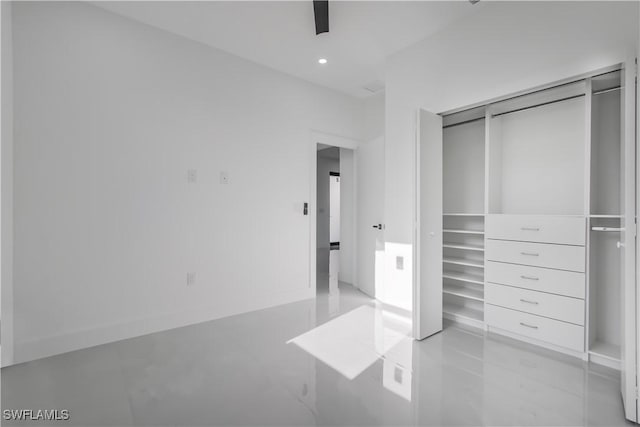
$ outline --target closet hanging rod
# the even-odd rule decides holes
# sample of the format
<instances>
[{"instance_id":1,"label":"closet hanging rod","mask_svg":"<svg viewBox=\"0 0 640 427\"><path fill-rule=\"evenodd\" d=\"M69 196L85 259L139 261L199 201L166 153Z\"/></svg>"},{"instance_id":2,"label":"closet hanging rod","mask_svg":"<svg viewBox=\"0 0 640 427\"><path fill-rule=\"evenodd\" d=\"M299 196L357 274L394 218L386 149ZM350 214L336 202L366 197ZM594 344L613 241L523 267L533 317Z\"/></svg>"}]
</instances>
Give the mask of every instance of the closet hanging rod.
<instances>
[{"instance_id":1,"label":"closet hanging rod","mask_svg":"<svg viewBox=\"0 0 640 427\"><path fill-rule=\"evenodd\" d=\"M622 67L618 68L616 68L612 70L598 74L594 75L589 78L594 79L596 79L595 78L604 76L610 74L616 73L622 71Z\"/></svg>"},{"instance_id":2,"label":"closet hanging rod","mask_svg":"<svg viewBox=\"0 0 640 427\"><path fill-rule=\"evenodd\" d=\"M598 91L593 92L593 95L597 95L607 93L621 89L621 86L616 86L618 87L608 88L610 89L605 89Z\"/></svg>"},{"instance_id":3,"label":"closet hanging rod","mask_svg":"<svg viewBox=\"0 0 640 427\"><path fill-rule=\"evenodd\" d=\"M594 78L621 71L623 69L618 65L611 70L594 74L586 74L578 78L564 81L535 89L495 98L481 103L473 104L457 109L450 110L438 113L440 115L444 117L468 111L479 108L486 108L501 102L516 99L525 96L543 92L548 90L555 89L569 85L578 83L590 78Z\"/></svg>"},{"instance_id":4,"label":"closet hanging rod","mask_svg":"<svg viewBox=\"0 0 640 427\"><path fill-rule=\"evenodd\" d=\"M523 111L530 109L548 105L577 98L585 96L583 92L582 94L575 95L567 97L538 104L524 107L504 112L493 114L492 117L498 117L504 115L513 113Z\"/></svg>"},{"instance_id":5,"label":"closet hanging rod","mask_svg":"<svg viewBox=\"0 0 640 427\"><path fill-rule=\"evenodd\" d=\"M611 232L619 232L624 230L624 228L614 227L609 227L595 226L591 228L592 231Z\"/></svg>"},{"instance_id":6,"label":"closet hanging rod","mask_svg":"<svg viewBox=\"0 0 640 427\"><path fill-rule=\"evenodd\" d=\"M485 120L485 116L460 122L447 125L444 125L443 128L444 129L456 126L470 123L478 121Z\"/></svg>"}]
</instances>

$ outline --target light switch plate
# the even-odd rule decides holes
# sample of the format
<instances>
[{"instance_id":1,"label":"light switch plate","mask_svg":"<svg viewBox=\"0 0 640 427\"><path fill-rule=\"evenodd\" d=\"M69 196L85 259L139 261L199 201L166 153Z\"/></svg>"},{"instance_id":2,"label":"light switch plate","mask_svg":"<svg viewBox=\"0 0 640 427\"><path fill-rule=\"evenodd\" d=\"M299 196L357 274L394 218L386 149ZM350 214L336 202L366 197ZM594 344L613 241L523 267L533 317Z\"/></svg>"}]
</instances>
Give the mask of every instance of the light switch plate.
<instances>
[{"instance_id":1,"label":"light switch plate","mask_svg":"<svg viewBox=\"0 0 640 427\"><path fill-rule=\"evenodd\" d=\"M399 270L403 270L404 268L404 257L400 256L396 256L396 269Z\"/></svg>"}]
</instances>

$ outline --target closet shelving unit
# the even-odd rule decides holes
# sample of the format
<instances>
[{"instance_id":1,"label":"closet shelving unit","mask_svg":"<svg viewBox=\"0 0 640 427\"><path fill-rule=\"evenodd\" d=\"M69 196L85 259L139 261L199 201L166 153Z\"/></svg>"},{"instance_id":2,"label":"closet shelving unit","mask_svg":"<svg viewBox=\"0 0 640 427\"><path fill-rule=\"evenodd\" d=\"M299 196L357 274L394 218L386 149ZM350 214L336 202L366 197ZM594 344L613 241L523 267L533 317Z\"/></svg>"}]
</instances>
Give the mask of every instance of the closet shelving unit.
<instances>
[{"instance_id":1,"label":"closet shelving unit","mask_svg":"<svg viewBox=\"0 0 640 427\"><path fill-rule=\"evenodd\" d=\"M579 218L586 224L583 247L585 252L583 288L578 295L565 297L584 301L584 321L575 324L584 328L583 358L616 368L620 364L621 322L621 256L618 246L622 221L620 195L621 141L621 90L622 72L618 66L600 73L484 105L443 115L442 163L443 171L443 257L442 262L443 318L487 329L486 317L488 284L485 277L487 240L496 238L485 234L488 217L525 215L552 218ZM571 242L548 242L553 243L571 246ZM548 265L534 268L553 268Z\"/></svg>"},{"instance_id":2,"label":"closet shelving unit","mask_svg":"<svg viewBox=\"0 0 640 427\"><path fill-rule=\"evenodd\" d=\"M484 220L485 213L484 200L484 164L477 159L484 159L484 111L477 109L443 119L443 208L445 212L443 216L443 311L444 318L481 327L484 321ZM460 174L461 168L466 173Z\"/></svg>"},{"instance_id":3,"label":"closet shelving unit","mask_svg":"<svg viewBox=\"0 0 640 427\"><path fill-rule=\"evenodd\" d=\"M591 131L590 194L588 225L589 250L588 254L589 276L588 292L589 296L587 341L589 357L593 360L614 366L620 362L621 324L621 286L620 251L616 245L621 239L620 235L622 216L620 212L620 179L618 174L611 172L621 170L621 71L616 71L592 78L590 87L591 103Z\"/></svg>"}]
</instances>

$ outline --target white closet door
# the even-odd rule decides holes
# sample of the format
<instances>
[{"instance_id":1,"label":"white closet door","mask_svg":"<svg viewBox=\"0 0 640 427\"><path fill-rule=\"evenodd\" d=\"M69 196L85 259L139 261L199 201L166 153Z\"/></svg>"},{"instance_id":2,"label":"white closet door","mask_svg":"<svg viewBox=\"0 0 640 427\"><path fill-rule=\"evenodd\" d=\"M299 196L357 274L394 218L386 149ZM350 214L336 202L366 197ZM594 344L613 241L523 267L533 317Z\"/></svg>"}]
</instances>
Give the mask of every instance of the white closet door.
<instances>
[{"instance_id":1,"label":"white closet door","mask_svg":"<svg viewBox=\"0 0 640 427\"><path fill-rule=\"evenodd\" d=\"M620 241L618 245L621 255L621 276L622 280L621 293L622 336L621 345L621 388L626 418L632 421L637 421L638 406L636 393L637 351L637 321L636 313L637 309L636 290L636 196L635 175L636 171L635 128L635 64L630 60L623 69L621 106L622 116L621 182L621 225L622 229Z\"/></svg>"},{"instance_id":2,"label":"white closet door","mask_svg":"<svg viewBox=\"0 0 640 427\"><path fill-rule=\"evenodd\" d=\"M416 235L416 267L414 281L413 316L413 334L416 339L423 339L442 330L442 237L443 163L443 141L442 118L435 114L419 109L417 123L416 168L417 172Z\"/></svg>"}]
</instances>

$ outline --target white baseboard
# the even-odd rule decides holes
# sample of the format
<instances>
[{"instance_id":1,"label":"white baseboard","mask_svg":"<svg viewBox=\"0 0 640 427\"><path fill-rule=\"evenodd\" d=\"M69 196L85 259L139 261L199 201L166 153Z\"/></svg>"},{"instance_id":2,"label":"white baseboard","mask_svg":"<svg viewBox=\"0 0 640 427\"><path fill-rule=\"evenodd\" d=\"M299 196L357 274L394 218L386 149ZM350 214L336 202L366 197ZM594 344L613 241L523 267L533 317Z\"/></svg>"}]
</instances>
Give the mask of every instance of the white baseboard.
<instances>
[{"instance_id":1,"label":"white baseboard","mask_svg":"<svg viewBox=\"0 0 640 427\"><path fill-rule=\"evenodd\" d=\"M500 335L526 343L539 347L540 347L570 356L587 361L587 354L584 352L580 352L559 346L543 341L538 340L531 338L505 330L491 326L487 328L488 333L493 333Z\"/></svg>"},{"instance_id":2,"label":"white baseboard","mask_svg":"<svg viewBox=\"0 0 640 427\"><path fill-rule=\"evenodd\" d=\"M483 330L485 330L485 326L484 322L463 317L448 313L443 313L443 319L444 319L460 324Z\"/></svg>"},{"instance_id":3,"label":"white baseboard","mask_svg":"<svg viewBox=\"0 0 640 427\"><path fill-rule=\"evenodd\" d=\"M589 353L589 362L600 365L616 370L621 371L621 364L620 360L605 356L593 353Z\"/></svg>"},{"instance_id":4,"label":"white baseboard","mask_svg":"<svg viewBox=\"0 0 640 427\"><path fill-rule=\"evenodd\" d=\"M127 322L92 328L54 336L47 337L15 344L13 364L20 363L113 342L153 333L195 324L293 302L315 298L315 289L304 288L267 295L263 295L236 301L225 301L219 304L176 313L169 313L149 318L142 318Z\"/></svg>"}]
</instances>

